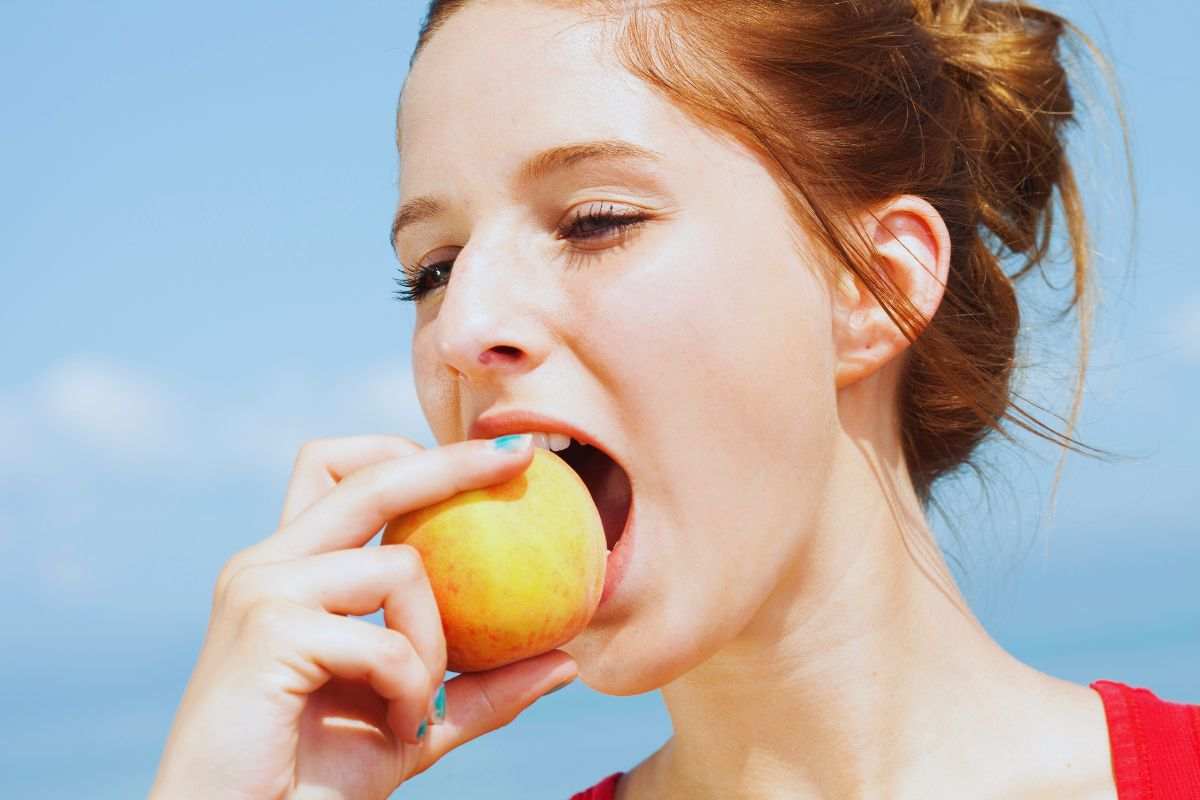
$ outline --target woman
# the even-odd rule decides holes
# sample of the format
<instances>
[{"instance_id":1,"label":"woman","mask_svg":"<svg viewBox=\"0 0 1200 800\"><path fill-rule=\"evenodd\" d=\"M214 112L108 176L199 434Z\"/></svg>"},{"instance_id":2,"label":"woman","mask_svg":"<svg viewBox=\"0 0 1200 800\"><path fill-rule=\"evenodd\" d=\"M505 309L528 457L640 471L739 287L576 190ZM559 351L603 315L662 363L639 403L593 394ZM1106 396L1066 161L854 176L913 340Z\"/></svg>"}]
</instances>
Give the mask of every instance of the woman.
<instances>
[{"instance_id":1,"label":"woman","mask_svg":"<svg viewBox=\"0 0 1200 800\"><path fill-rule=\"evenodd\" d=\"M1051 233L1053 193L1061 195L1074 261L1071 297L1086 333L1089 274L1083 219L1061 138L1073 105L1057 50L1067 22L1026 4L964 0L561 2L546 0L440 0L432 3L401 97L398 119L401 206L392 235L404 269L402 298L417 303L412 355L419 400L440 446L428 450L400 437L369 436L311 442L298 455L277 531L233 558L218 578L209 633L163 754L154 797L382 797L459 745L508 723L543 694L577 676L597 691L622 696L661 688L675 733L660 750L580 795L601 798L1122 798L1200 794L1200 759L1188 732L1200 712L1111 681L1081 686L1036 671L1005 652L971 614L942 559L924 515L937 479L965 463L982 438L1006 419L1077 450L1068 433L1043 426L1008 390L1019 320L1013 281L1041 267ZM436 605L417 552L408 546L361 548L395 515L518 475L532 458L525 432L570 434L596 443L629 481L602 499L615 581L587 629L557 651L444 683L445 646ZM349 618L384 608L387 628Z\"/></svg>"}]
</instances>

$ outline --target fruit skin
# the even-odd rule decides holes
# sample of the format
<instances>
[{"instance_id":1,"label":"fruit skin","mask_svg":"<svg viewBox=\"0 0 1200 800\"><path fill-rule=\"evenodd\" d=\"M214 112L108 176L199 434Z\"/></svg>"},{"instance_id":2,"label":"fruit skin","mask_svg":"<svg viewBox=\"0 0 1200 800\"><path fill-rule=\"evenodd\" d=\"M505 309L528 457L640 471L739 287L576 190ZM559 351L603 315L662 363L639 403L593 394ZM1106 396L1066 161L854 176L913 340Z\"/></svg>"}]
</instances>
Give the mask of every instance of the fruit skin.
<instances>
[{"instance_id":1,"label":"fruit skin","mask_svg":"<svg viewBox=\"0 0 1200 800\"><path fill-rule=\"evenodd\" d=\"M546 652L570 641L588 625L602 594L608 549L601 517L584 482L570 466L552 451L536 447L530 464L523 473L506 482L465 492L397 518L386 525L382 544L408 543L420 552L441 616L447 647L448 669L455 672L472 672L490 669Z\"/></svg>"}]
</instances>

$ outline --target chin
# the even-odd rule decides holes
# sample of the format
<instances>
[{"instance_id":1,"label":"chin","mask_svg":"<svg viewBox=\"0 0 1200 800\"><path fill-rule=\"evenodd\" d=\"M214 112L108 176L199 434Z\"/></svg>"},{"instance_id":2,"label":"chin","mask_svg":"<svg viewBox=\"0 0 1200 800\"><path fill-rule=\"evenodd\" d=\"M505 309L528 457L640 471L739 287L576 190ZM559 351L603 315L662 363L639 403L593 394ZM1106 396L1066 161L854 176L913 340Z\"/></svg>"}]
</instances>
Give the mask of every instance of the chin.
<instances>
[{"instance_id":1,"label":"chin","mask_svg":"<svg viewBox=\"0 0 1200 800\"><path fill-rule=\"evenodd\" d=\"M680 652L681 648L664 645L660 637L653 637L653 641L648 641L626 626L610 636L588 629L567 644L557 648L573 657L578 667L578 679L594 691L613 696L631 696L658 690L675 680L705 658L702 653Z\"/></svg>"}]
</instances>

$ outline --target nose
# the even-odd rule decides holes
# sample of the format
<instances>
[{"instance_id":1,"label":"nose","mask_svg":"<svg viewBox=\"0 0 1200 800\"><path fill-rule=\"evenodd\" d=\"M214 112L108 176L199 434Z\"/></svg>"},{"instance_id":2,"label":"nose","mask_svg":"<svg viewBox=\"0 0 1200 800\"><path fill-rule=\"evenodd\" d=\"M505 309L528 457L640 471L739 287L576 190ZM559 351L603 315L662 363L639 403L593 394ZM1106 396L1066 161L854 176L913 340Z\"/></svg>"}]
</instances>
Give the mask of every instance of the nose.
<instances>
[{"instance_id":1,"label":"nose","mask_svg":"<svg viewBox=\"0 0 1200 800\"><path fill-rule=\"evenodd\" d=\"M537 265L512 254L512 248L473 246L469 243L456 257L435 321L438 353L444 364L471 383L481 384L530 371L545 360L549 352L551 335L545 323L543 292L538 292Z\"/></svg>"}]
</instances>

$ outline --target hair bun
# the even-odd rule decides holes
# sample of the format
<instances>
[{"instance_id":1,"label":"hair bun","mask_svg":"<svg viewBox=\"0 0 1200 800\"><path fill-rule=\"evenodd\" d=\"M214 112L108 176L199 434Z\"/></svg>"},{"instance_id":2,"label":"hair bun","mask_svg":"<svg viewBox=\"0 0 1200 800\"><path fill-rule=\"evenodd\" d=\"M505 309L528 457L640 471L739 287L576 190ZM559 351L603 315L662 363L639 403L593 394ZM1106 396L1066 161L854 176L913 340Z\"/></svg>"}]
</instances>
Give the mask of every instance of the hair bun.
<instances>
[{"instance_id":1,"label":"hair bun","mask_svg":"<svg viewBox=\"0 0 1200 800\"><path fill-rule=\"evenodd\" d=\"M1074 121L1074 105L1067 72L1059 58L1059 43L1067 24L1060 16L1017 2L981 2L977 0L913 0L918 21L928 30L945 65L944 75L957 90L959 153L972 175L979 223L988 229L1012 252L1026 255L1029 263L1040 262L1048 247L1052 195L1056 186L1074 187L1064 151L1063 128Z\"/></svg>"}]
</instances>

